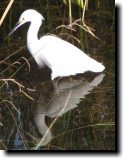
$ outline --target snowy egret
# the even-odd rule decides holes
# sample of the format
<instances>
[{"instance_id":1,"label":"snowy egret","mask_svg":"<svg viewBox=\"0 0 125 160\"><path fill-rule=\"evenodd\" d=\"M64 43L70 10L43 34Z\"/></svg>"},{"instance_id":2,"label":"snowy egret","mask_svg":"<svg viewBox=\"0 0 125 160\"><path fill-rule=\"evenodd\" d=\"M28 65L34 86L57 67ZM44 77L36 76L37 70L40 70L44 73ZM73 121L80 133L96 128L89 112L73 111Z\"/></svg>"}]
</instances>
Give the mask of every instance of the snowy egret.
<instances>
[{"instance_id":1,"label":"snowy egret","mask_svg":"<svg viewBox=\"0 0 125 160\"><path fill-rule=\"evenodd\" d=\"M83 73L87 71L98 72L102 72L105 68L102 64L91 58L78 48L70 43L55 36L50 35L46 35L38 39L38 32L43 20L44 20L43 16L35 10L31 9L28 9L22 13L16 26L12 31L10 34L11 34L18 28L22 25L27 22L31 22L27 35L27 46L31 54L34 58L39 67L43 67L46 65L52 70L51 77L52 81L53 80L57 77L75 75L79 73Z\"/></svg>"}]
</instances>

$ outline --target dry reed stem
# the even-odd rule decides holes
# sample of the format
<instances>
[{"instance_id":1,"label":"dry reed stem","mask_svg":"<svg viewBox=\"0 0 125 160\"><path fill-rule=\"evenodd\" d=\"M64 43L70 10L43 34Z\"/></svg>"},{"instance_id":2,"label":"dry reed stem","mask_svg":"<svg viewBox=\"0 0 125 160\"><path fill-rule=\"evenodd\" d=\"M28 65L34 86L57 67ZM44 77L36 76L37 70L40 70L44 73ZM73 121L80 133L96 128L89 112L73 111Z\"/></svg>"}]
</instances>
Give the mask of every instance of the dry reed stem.
<instances>
[{"instance_id":1,"label":"dry reed stem","mask_svg":"<svg viewBox=\"0 0 125 160\"><path fill-rule=\"evenodd\" d=\"M80 40L74 36L70 35L72 34L64 33L65 32L58 34L60 35L67 35L67 36L72 38L80 44Z\"/></svg>"},{"instance_id":2,"label":"dry reed stem","mask_svg":"<svg viewBox=\"0 0 125 160\"><path fill-rule=\"evenodd\" d=\"M54 137L54 139L55 139L65 134L76 131L82 129L88 128L91 127L104 126L115 126L115 122L107 122L105 123L98 123L85 126L76 128L71 130L66 131Z\"/></svg>"},{"instance_id":3,"label":"dry reed stem","mask_svg":"<svg viewBox=\"0 0 125 160\"><path fill-rule=\"evenodd\" d=\"M5 100L1 101L0 103L5 103L6 105L6 102L12 105L12 106L18 113L19 115L20 113L20 112L11 101Z\"/></svg>"},{"instance_id":4,"label":"dry reed stem","mask_svg":"<svg viewBox=\"0 0 125 160\"><path fill-rule=\"evenodd\" d=\"M10 0L10 1L2 16L0 20L0 27L2 25L3 21L5 18L12 5L14 1L15 0Z\"/></svg>"},{"instance_id":5,"label":"dry reed stem","mask_svg":"<svg viewBox=\"0 0 125 160\"><path fill-rule=\"evenodd\" d=\"M21 89L26 87L24 86L18 82L14 79L9 79L11 78L8 79L0 79L0 81L4 81L7 86L8 86L8 81L10 81L14 83L18 86L20 92L22 93L28 98L33 101L35 101L34 98L33 98L26 93L26 92ZM0 88L2 88L4 86L2 85Z\"/></svg>"},{"instance_id":6,"label":"dry reed stem","mask_svg":"<svg viewBox=\"0 0 125 160\"><path fill-rule=\"evenodd\" d=\"M71 29L72 27L72 11L71 4L71 0L68 0L69 6L69 25Z\"/></svg>"},{"instance_id":7,"label":"dry reed stem","mask_svg":"<svg viewBox=\"0 0 125 160\"><path fill-rule=\"evenodd\" d=\"M0 140L0 142L5 149L6 151L7 149L7 148L3 142L2 141L4 140Z\"/></svg>"},{"instance_id":8,"label":"dry reed stem","mask_svg":"<svg viewBox=\"0 0 125 160\"><path fill-rule=\"evenodd\" d=\"M30 64L28 60L24 57L22 57L20 58L24 59L28 66L28 67L30 73Z\"/></svg>"},{"instance_id":9,"label":"dry reed stem","mask_svg":"<svg viewBox=\"0 0 125 160\"><path fill-rule=\"evenodd\" d=\"M21 93L22 93L28 98L33 101L35 101L35 99L30 96L25 92L22 90L21 89Z\"/></svg>"},{"instance_id":10,"label":"dry reed stem","mask_svg":"<svg viewBox=\"0 0 125 160\"><path fill-rule=\"evenodd\" d=\"M22 47L17 50L10 55L5 58L4 60L0 61L0 65L1 64L14 55L26 47L26 45Z\"/></svg>"},{"instance_id":11,"label":"dry reed stem","mask_svg":"<svg viewBox=\"0 0 125 160\"><path fill-rule=\"evenodd\" d=\"M98 40L102 40L96 36L92 31L96 31L94 29L90 27L85 24L85 11L88 5L88 0L85 0L85 2L83 6L83 11L82 18L78 19L73 22L72 21L72 17L71 10L72 12L71 7L71 1L69 0L69 25L61 25L57 27L56 26L56 30L62 27L67 28L65 29L69 29L75 31L76 31L73 27L73 26L77 26L81 28L90 34L94 37L98 39ZM82 21L83 25L78 24L78 22L79 22Z\"/></svg>"},{"instance_id":12,"label":"dry reed stem","mask_svg":"<svg viewBox=\"0 0 125 160\"><path fill-rule=\"evenodd\" d=\"M61 25L57 27L56 28L55 30L59 29L63 27L70 30L75 31L77 30L74 29L70 27L72 26L68 25ZM72 22L72 24L73 24L73 23ZM54 29L53 28L53 30L54 30Z\"/></svg>"},{"instance_id":13,"label":"dry reed stem","mask_svg":"<svg viewBox=\"0 0 125 160\"><path fill-rule=\"evenodd\" d=\"M82 21L84 21L85 12L86 8L86 4L88 3L88 0L85 0L85 2L83 6L83 12L82 17Z\"/></svg>"},{"instance_id":14,"label":"dry reed stem","mask_svg":"<svg viewBox=\"0 0 125 160\"><path fill-rule=\"evenodd\" d=\"M5 69L1 72L0 71L0 75L1 75L6 72L9 68L14 67L16 67L13 65L18 64L20 65L21 63L17 61L11 64L9 64L10 66Z\"/></svg>"},{"instance_id":15,"label":"dry reed stem","mask_svg":"<svg viewBox=\"0 0 125 160\"><path fill-rule=\"evenodd\" d=\"M21 88L25 88L25 87L14 79L9 79L11 78L7 79L0 79L0 81L4 81L6 84L9 80L10 81L14 83L18 85L16 86L18 86L20 91L21 91Z\"/></svg>"}]
</instances>

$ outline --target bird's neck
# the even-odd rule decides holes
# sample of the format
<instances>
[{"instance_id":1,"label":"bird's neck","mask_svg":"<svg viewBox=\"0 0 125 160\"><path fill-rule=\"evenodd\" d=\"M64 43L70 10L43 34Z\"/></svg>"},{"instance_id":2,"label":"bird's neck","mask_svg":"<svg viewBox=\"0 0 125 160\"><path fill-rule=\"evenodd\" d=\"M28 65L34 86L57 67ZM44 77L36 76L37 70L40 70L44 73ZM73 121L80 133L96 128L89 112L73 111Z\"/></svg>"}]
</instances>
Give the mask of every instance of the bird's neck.
<instances>
[{"instance_id":1,"label":"bird's neck","mask_svg":"<svg viewBox=\"0 0 125 160\"><path fill-rule=\"evenodd\" d=\"M41 25L41 22L38 21L37 23L33 22L32 21L28 30L27 37L27 45L30 50L30 47L34 46L35 44L36 46L36 42L37 44L39 40L38 39L38 32Z\"/></svg>"}]
</instances>

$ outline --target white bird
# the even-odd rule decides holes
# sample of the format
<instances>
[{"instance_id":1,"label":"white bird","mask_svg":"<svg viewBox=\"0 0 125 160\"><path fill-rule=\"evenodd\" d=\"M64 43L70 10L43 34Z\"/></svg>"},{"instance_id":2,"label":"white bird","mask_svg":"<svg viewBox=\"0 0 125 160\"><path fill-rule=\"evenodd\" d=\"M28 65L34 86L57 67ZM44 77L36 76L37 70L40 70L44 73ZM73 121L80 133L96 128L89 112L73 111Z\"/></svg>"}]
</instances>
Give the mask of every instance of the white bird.
<instances>
[{"instance_id":1,"label":"white bird","mask_svg":"<svg viewBox=\"0 0 125 160\"><path fill-rule=\"evenodd\" d=\"M46 35L38 39L38 32L44 18L42 15L35 10L31 9L28 9L22 13L16 26L10 34L11 34L18 28L22 25L27 22L31 23L28 30L27 37L27 46L31 54L35 60L39 67L44 67L44 65L47 65L52 71L51 75L51 79L53 80L57 77L62 77L66 76L75 75L79 73L83 73L87 71L98 72L102 72L105 68L102 64L91 58L78 48L70 43L55 36L50 35Z\"/></svg>"}]
</instances>

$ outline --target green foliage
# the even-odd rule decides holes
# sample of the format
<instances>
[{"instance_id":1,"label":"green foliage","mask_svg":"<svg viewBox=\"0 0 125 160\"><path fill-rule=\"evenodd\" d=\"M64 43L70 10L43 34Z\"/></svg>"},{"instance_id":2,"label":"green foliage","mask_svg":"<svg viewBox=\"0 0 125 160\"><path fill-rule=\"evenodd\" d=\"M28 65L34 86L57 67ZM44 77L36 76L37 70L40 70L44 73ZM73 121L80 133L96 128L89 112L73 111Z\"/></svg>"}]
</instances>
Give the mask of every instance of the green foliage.
<instances>
[{"instance_id":1,"label":"green foliage","mask_svg":"<svg viewBox=\"0 0 125 160\"><path fill-rule=\"evenodd\" d=\"M71 3L76 5L80 7L81 8L85 7L84 6L84 0L71 0ZM63 0L63 3L67 5L69 0Z\"/></svg>"}]
</instances>

